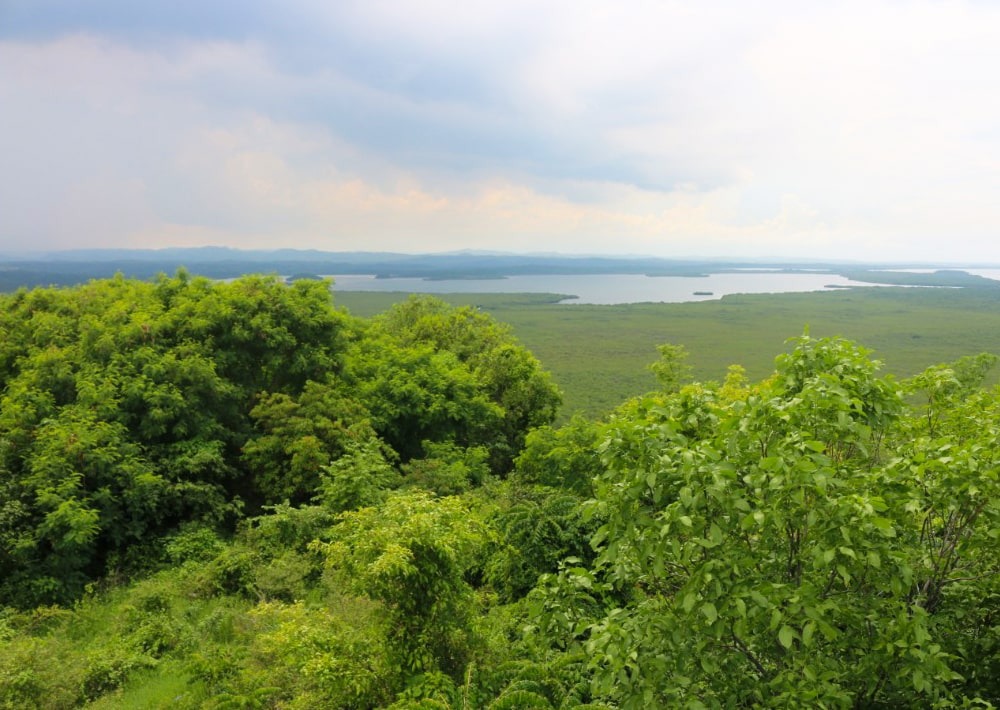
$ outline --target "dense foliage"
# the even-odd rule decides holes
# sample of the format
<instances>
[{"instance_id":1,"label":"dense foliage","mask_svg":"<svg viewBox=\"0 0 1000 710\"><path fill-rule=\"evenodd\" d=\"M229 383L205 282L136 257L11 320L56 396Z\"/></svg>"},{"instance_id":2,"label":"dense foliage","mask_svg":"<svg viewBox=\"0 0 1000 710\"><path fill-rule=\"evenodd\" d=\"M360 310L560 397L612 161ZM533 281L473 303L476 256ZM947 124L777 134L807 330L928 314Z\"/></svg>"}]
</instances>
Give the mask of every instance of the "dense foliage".
<instances>
[{"instance_id":1,"label":"dense foliage","mask_svg":"<svg viewBox=\"0 0 1000 710\"><path fill-rule=\"evenodd\" d=\"M587 505L588 514L604 521L593 541L598 553L593 565L568 569L545 583L543 598L547 632L586 650L593 666L595 688L624 707L798 705L830 707L895 707L949 703L964 697L998 697L995 677L1000 559L997 459L999 429L993 396L972 396L947 367L936 370L945 380L922 416L905 417L901 388L878 376L865 351L845 341L800 338L793 353L779 357L773 378L728 400L715 388L690 385L675 395L638 403L611 422L603 447L607 469L597 478L595 499ZM931 411L945 407L950 427ZM924 376L911 385L926 387Z\"/></svg>"},{"instance_id":2,"label":"dense foliage","mask_svg":"<svg viewBox=\"0 0 1000 710\"><path fill-rule=\"evenodd\" d=\"M0 601L21 605L73 599L89 581L147 560L158 538L186 522L204 521L231 526L243 514L267 504L309 502L333 463L358 449L376 447L390 462L422 458L434 442L484 446L500 475L523 440L527 426L551 422L559 396L536 361L502 326L468 309L453 309L438 301L416 299L367 324L334 309L327 283L300 281L289 287L272 278L248 277L224 285L179 274L150 284L118 278L71 289L21 291L0 301L0 487Z\"/></svg>"},{"instance_id":3,"label":"dense foliage","mask_svg":"<svg viewBox=\"0 0 1000 710\"><path fill-rule=\"evenodd\" d=\"M558 394L537 361L499 324L478 311L420 297L367 321L334 309L327 284L252 277L225 284L180 275L146 284L119 278L72 289L23 291L0 301L0 707L356 708L991 707L1000 701L1000 391L981 388L997 358L985 354L934 367L905 382L882 376L866 350L844 339L797 337L766 380L753 384L735 365L723 383L689 384L685 348L666 344L653 368L662 388L624 403L602 422L577 418L553 428Z\"/></svg>"}]
</instances>

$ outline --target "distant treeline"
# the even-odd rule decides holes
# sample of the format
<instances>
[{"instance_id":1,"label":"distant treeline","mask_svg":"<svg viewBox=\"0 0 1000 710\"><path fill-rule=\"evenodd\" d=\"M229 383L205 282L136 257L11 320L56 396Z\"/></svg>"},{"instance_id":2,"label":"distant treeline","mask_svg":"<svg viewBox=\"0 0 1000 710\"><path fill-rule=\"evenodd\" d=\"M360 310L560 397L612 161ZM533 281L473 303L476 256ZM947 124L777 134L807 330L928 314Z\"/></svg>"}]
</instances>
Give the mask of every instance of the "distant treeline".
<instances>
[{"instance_id":1,"label":"distant treeline","mask_svg":"<svg viewBox=\"0 0 1000 710\"><path fill-rule=\"evenodd\" d=\"M732 270L777 269L790 272L820 269L861 281L913 285L1000 287L1000 283L955 270L926 273L887 271L885 264L839 264L808 262L763 262L743 260L699 260L644 257L619 257L477 253L409 254L365 252L328 252L309 250L252 251L223 248L150 250L79 250L21 257L0 256L0 291L9 292L24 287L79 284L95 278L107 278L119 273L130 278L149 280L160 274L170 274L182 267L194 274L216 279L236 278L249 273L290 274L373 274L378 278L409 277L433 279L492 279L516 275L561 274L645 274L653 276L699 276Z\"/></svg>"}]
</instances>

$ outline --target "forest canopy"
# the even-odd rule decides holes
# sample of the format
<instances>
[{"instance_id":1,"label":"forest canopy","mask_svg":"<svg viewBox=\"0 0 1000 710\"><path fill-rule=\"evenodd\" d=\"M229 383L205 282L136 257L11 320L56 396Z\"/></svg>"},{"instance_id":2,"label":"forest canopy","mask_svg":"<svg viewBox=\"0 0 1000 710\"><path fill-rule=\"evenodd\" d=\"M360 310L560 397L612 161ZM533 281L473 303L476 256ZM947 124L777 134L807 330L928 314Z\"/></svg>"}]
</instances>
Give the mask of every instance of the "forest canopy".
<instances>
[{"instance_id":1,"label":"forest canopy","mask_svg":"<svg viewBox=\"0 0 1000 710\"><path fill-rule=\"evenodd\" d=\"M723 382L691 383L682 345L664 344L653 367L661 388L625 402L601 421L576 417L555 428L559 394L541 365L504 326L475 309L415 297L367 321L336 308L327 282L249 277L221 284L181 273L146 283L118 277L68 289L23 290L0 299L0 707L425 708L993 707L1000 700L1000 391L981 387L997 357L986 353L939 365L903 382L885 376L865 348L840 338L795 337L764 381L750 382L736 365Z\"/></svg>"},{"instance_id":2,"label":"forest canopy","mask_svg":"<svg viewBox=\"0 0 1000 710\"><path fill-rule=\"evenodd\" d=\"M288 287L275 278L247 277L226 284L180 274L151 283L116 278L67 289L23 290L0 299L0 472L0 602L23 604L73 600L88 582L141 561L157 538L188 523L208 522L226 527L269 504L309 502L322 487L338 486L331 463L365 453L386 465L411 466L451 445L462 451L482 449L493 473L504 475L529 428L552 421L560 396L546 373L505 327L468 307L455 309L429 298L414 298L372 321L360 321L334 308L328 282L298 281ZM452 484L462 489L472 482L457 480Z\"/></svg>"}]
</instances>

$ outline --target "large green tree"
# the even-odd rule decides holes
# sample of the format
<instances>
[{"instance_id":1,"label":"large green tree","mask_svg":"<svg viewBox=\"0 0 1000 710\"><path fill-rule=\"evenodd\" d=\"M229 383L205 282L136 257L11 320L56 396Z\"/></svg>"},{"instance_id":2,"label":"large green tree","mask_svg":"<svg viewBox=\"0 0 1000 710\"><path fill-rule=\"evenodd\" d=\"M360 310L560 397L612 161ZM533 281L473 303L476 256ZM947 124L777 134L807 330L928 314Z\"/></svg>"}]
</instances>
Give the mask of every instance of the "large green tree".
<instances>
[{"instance_id":1,"label":"large green tree","mask_svg":"<svg viewBox=\"0 0 1000 710\"><path fill-rule=\"evenodd\" d=\"M716 388L695 385L626 406L610 424L603 452L606 469L596 480L596 498L588 509L605 522L593 540L598 552L594 565L572 567L546 581L537 598L542 626L558 644L585 649L590 657L594 693L625 707L906 707L961 704L976 697L998 700L994 673L998 637L996 591L1000 529L995 394L977 396L953 415L937 417L930 436L926 419L905 418L900 386L877 375L877 365L862 348L843 340L802 337L789 354L779 357L773 379L729 397ZM945 432L944 421L954 422L960 433ZM977 422L972 429L958 424L970 417Z\"/></svg>"},{"instance_id":2,"label":"large green tree","mask_svg":"<svg viewBox=\"0 0 1000 710\"><path fill-rule=\"evenodd\" d=\"M323 380L339 371L349 318L333 308L327 285L302 283L287 287L275 278L249 277L225 285L181 274L147 283L117 277L74 288L22 291L0 299L0 326L4 335L0 351L0 480L5 496L0 518L2 597L27 602L70 598L85 581L110 569L142 562L158 535L189 519L232 520L243 500L258 500L268 492L266 475L259 485L242 460L242 450L254 429L251 414L260 399L299 396L309 379Z\"/></svg>"},{"instance_id":3,"label":"large green tree","mask_svg":"<svg viewBox=\"0 0 1000 710\"><path fill-rule=\"evenodd\" d=\"M490 452L491 468L496 473L505 474L512 468L513 460L524 445L524 437L532 428L551 423L562 398L549 375L534 356L516 340L509 327L471 306L455 308L440 300L429 296L412 296L406 301L396 305L374 320L373 330L408 351L414 348L430 348L432 355L423 355L429 358L444 358L438 369L451 369L455 377L459 371L468 372L476 394L492 404L494 411L476 414L479 429L459 432L467 443L485 445ZM384 401L392 401L392 392L384 392Z\"/></svg>"}]
</instances>

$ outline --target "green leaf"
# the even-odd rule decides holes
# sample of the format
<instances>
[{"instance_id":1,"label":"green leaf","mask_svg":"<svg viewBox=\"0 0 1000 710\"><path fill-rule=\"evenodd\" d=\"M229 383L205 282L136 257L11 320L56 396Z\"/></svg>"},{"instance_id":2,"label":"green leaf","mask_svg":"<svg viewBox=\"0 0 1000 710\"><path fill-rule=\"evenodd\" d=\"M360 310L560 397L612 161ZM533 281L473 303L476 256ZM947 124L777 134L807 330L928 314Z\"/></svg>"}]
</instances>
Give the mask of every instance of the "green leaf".
<instances>
[{"instance_id":1,"label":"green leaf","mask_svg":"<svg viewBox=\"0 0 1000 710\"><path fill-rule=\"evenodd\" d=\"M710 674L718 671L718 667L710 656L704 653L699 656L699 661L702 668L705 672Z\"/></svg>"},{"instance_id":2,"label":"green leaf","mask_svg":"<svg viewBox=\"0 0 1000 710\"><path fill-rule=\"evenodd\" d=\"M682 602L682 609L686 612L690 612L697 600L697 595L693 592L688 592L685 596Z\"/></svg>"},{"instance_id":3,"label":"green leaf","mask_svg":"<svg viewBox=\"0 0 1000 710\"><path fill-rule=\"evenodd\" d=\"M894 537L896 534L892 521L886 518L880 517L872 518L872 524L883 534L887 537Z\"/></svg>"},{"instance_id":4,"label":"green leaf","mask_svg":"<svg viewBox=\"0 0 1000 710\"><path fill-rule=\"evenodd\" d=\"M718 617L717 609L713 603L709 602L705 602L701 607L701 611L708 621L709 624L714 624Z\"/></svg>"},{"instance_id":5,"label":"green leaf","mask_svg":"<svg viewBox=\"0 0 1000 710\"><path fill-rule=\"evenodd\" d=\"M810 620L803 627L801 636L803 645L807 647L811 646L816 624Z\"/></svg>"},{"instance_id":6,"label":"green leaf","mask_svg":"<svg viewBox=\"0 0 1000 710\"><path fill-rule=\"evenodd\" d=\"M838 573L842 579L845 585L849 585L851 581L852 577L850 573L844 565L837 565L836 569Z\"/></svg>"},{"instance_id":7,"label":"green leaf","mask_svg":"<svg viewBox=\"0 0 1000 710\"><path fill-rule=\"evenodd\" d=\"M711 541L713 545L717 546L723 543L723 534L721 529L714 523L710 527L709 536Z\"/></svg>"},{"instance_id":8,"label":"green leaf","mask_svg":"<svg viewBox=\"0 0 1000 710\"><path fill-rule=\"evenodd\" d=\"M783 625L778 633L778 639L780 644L786 649L790 649L793 643L795 636L794 630L789 625Z\"/></svg>"}]
</instances>

